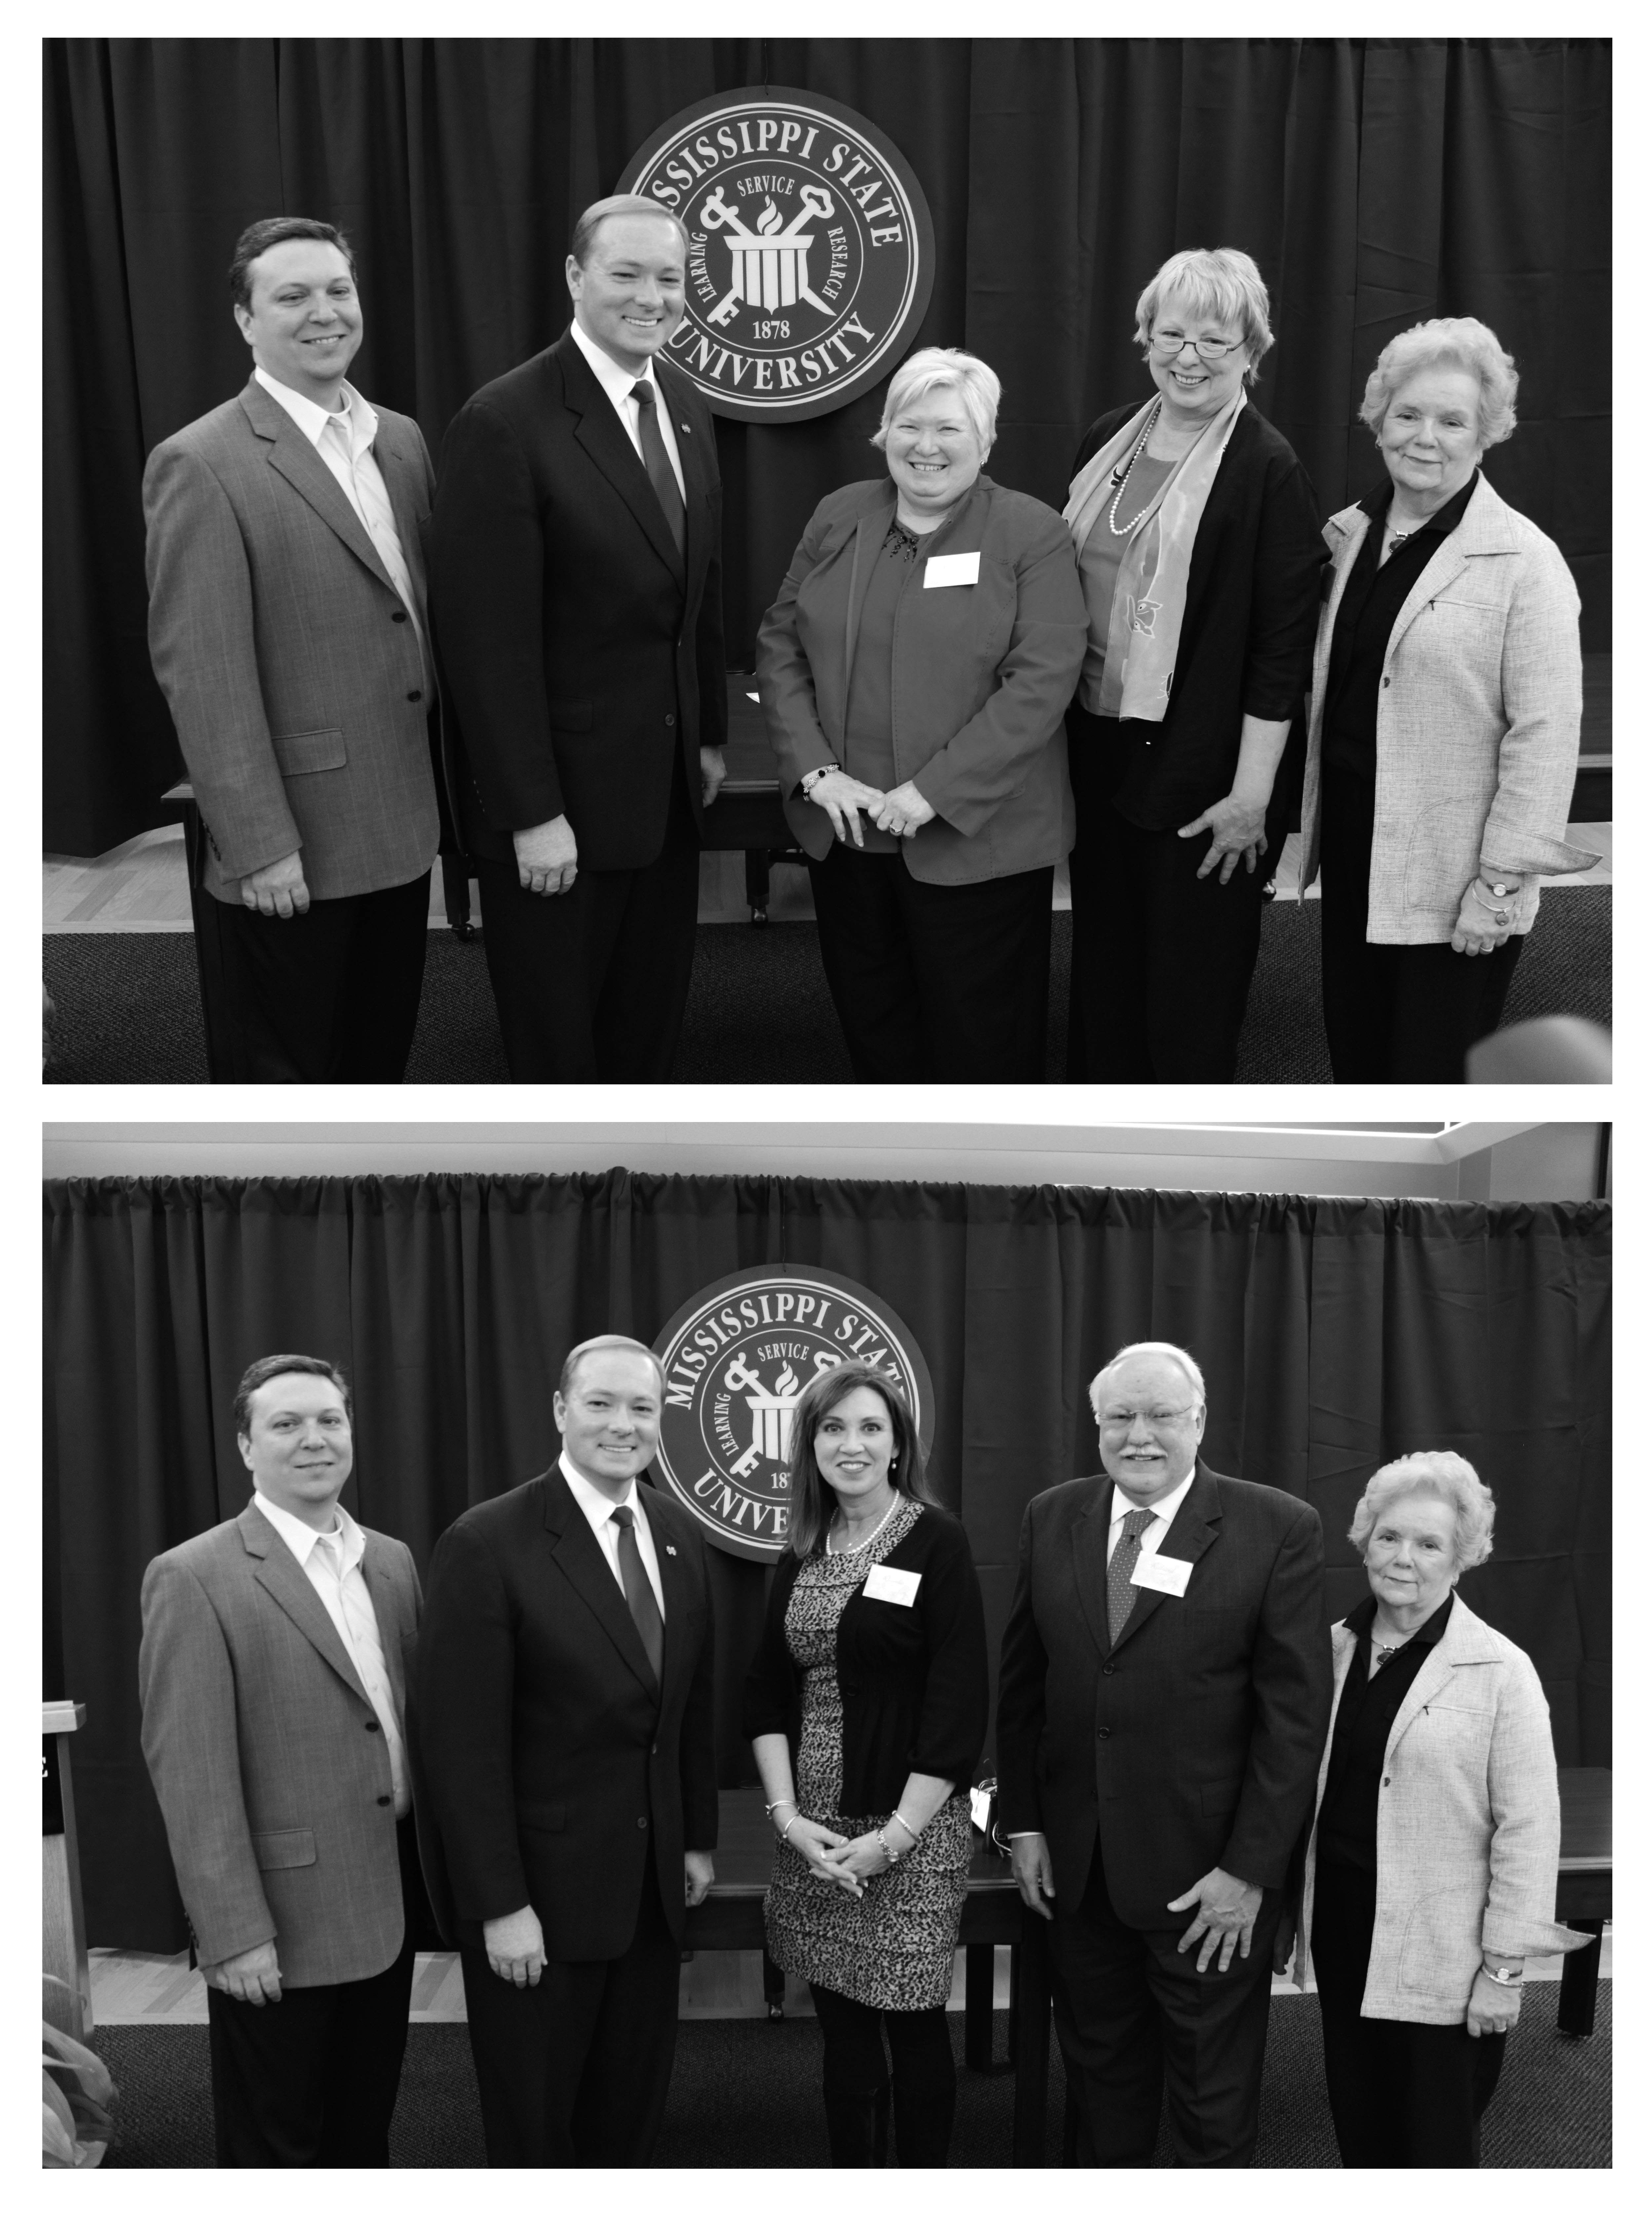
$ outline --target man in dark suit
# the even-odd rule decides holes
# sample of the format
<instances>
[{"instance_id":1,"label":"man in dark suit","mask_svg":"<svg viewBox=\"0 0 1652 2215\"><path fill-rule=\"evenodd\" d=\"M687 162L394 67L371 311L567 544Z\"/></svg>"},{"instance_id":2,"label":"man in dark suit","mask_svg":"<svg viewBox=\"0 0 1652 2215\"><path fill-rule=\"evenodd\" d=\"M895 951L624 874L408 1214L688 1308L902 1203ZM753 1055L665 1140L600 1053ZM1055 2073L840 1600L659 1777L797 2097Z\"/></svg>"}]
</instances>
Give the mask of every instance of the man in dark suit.
<instances>
[{"instance_id":1,"label":"man in dark suit","mask_svg":"<svg viewBox=\"0 0 1652 2215\"><path fill-rule=\"evenodd\" d=\"M1214 1475L1196 1457L1206 1420L1203 1378L1189 1354L1171 1345L1126 1347L1091 1384L1105 1474L1037 1494L1023 1518L1018 1579L1003 1646L998 1725L1000 1815L1023 1900L1051 1922L1055 2016L1086 2166L1148 2165L1155 2145L1162 2087L1167 2087L1177 2165L1248 2166L1254 2147L1270 1985L1270 1953L1292 1850L1311 1801L1331 1702L1320 1521L1312 1508L1274 1488Z\"/></svg>"},{"instance_id":2,"label":"man in dark suit","mask_svg":"<svg viewBox=\"0 0 1652 2215\"><path fill-rule=\"evenodd\" d=\"M416 1733L422 1775L439 1832L451 1927L458 1939L490 2166L644 2166L662 2117L675 2044L679 1957L685 1910L709 1888L718 1815L712 1713L712 1622L703 1547L690 1517L675 1503L636 1482L657 1446L664 1384L657 1359L635 1340L604 1336L575 1347L565 1361L554 1409L564 1444L557 1467L460 1517L435 1549L418 1676Z\"/></svg>"},{"instance_id":3,"label":"man in dark suit","mask_svg":"<svg viewBox=\"0 0 1652 2215\"><path fill-rule=\"evenodd\" d=\"M235 1427L255 1495L243 1513L157 1556L144 1577L139 1667L143 1745L206 1985L218 2165L388 2167L389 2131L407 2035L415 1953L427 1917L415 1834L403 1695L419 1619L419 1582L406 1545L356 1525L338 1503L353 1462L350 1399L341 1374L318 1357L273 1355L249 1367L235 1399Z\"/></svg>"},{"instance_id":4,"label":"man in dark suit","mask_svg":"<svg viewBox=\"0 0 1652 2215\"><path fill-rule=\"evenodd\" d=\"M427 630L421 531L434 482L421 431L412 420L372 406L344 377L362 339L363 317L348 242L332 225L302 217L256 222L238 240L229 275L235 314L255 366L241 394L165 439L150 456L144 482L151 662L171 711L202 823L203 852L193 906L212 1079L217 1082L401 1082L417 1019L439 819L430 720L437 701Z\"/></svg>"},{"instance_id":5,"label":"man in dark suit","mask_svg":"<svg viewBox=\"0 0 1652 2215\"><path fill-rule=\"evenodd\" d=\"M455 784L482 891L483 940L513 1079L659 1081L669 1076L686 1000L694 946L702 813L721 783L727 719L721 584L721 491L712 418L702 397L661 356L683 314L687 240L678 220L647 199L619 195L585 211L565 266L574 320L556 345L479 390L452 422L445 444L431 538L432 587L444 674L457 712Z\"/></svg>"}]
</instances>

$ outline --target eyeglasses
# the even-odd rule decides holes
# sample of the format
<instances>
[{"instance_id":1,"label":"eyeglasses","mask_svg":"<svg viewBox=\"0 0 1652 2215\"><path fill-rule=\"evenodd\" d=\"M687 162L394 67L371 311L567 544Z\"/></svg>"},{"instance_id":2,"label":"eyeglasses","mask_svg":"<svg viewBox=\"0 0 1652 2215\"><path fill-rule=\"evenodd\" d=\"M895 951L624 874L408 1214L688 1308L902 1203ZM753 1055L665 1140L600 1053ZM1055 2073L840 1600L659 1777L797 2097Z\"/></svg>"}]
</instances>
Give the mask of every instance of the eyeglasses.
<instances>
[{"instance_id":1,"label":"eyeglasses","mask_svg":"<svg viewBox=\"0 0 1652 2215\"><path fill-rule=\"evenodd\" d=\"M1161 1408L1127 1414L1111 1409L1100 1416L1099 1424L1102 1433L1127 1433L1139 1419L1153 1431L1170 1430L1195 1411L1200 1403L1190 1403L1186 1407L1175 1410Z\"/></svg>"},{"instance_id":2,"label":"eyeglasses","mask_svg":"<svg viewBox=\"0 0 1652 2215\"><path fill-rule=\"evenodd\" d=\"M1201 359L1209 364L1219 363L1232 352L1244 347L1245 340L1230 342L1189 339L1186 334L1172 329L1154 332L1151 340L1154 351L1168 358L1174 358L1191 343Z\"/></svg>"}]
</instances>

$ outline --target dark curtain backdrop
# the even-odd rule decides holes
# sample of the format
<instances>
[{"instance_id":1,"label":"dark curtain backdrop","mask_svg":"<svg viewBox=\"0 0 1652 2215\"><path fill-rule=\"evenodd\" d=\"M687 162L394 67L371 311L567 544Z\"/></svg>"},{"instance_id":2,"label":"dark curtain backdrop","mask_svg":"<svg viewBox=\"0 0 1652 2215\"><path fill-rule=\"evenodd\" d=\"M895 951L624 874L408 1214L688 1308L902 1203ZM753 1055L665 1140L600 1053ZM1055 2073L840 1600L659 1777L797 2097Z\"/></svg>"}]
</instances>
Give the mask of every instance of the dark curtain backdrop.
<instances>
[{"instance_id":1,"label":"dark curtain backdrop","mask_svg":"<svg viewBox=\"0 0 1652 2215\"><path fill-rule=\"evenodd\" d=\"M58 1181L46 1187L48 1565L46 1695L85 1701L89 1720L74 1750L89 1941L155 1951L185 1943L158 1814L139 1753L136 1678L140 1576L154 1554L243 1509L250 1488L230 1428L232 1393L244 1365L272 1349L322 1352L344 1365L356 1394L357 1467L344 1499L352 1513L409 1543L422 1574L438 1535L469 1504L526 1480L555 1459L552 1384L567 1346L608 1328L648 1340L705 1282L758 1263L820 1264L873 1287L900 1313L924 1349L937 1399L933 1470L972 1537L995 1655L1011 1592L1021 1511L1033 1493L1100 1466L1084 1387L1108 1353L1134 1338L1167 1337L1193 1349L1209 1383L1209 1463L1311 1500L1324 1519L1333 1615L1367 1588L1344 1533L1365 1480L1384 1459L1426 1446L1464 1451L1499 1494L1495 1555L1467 1581L1470 1604L1532 1654L1549 1695L1561 1762L1610 1764L1608 1206L1515 1206L642 1175L589 1175ZM720 1758L725 1783L750 1774L737 1703L770 1573L714 1550Z\"/></svg>"},{"instance_id":2,"label":"dark curtain backdrop","mask_svg":"<svg viewBox=\"0 0 1652 2215\"><path fill-rule=\"evenodd\" d=\"M255 217L301 212L343 223L358 245L367 335L352 376L370 396L418 417L433 451L469 393L556 339L568 316L562 271L571 213L611 189L654 127L697 98L765 82L819 91L862 112L902 147L930 200L939 266L919 343L964 345L993 364L1006 387L994 476L1059 506L1078 438L1098 411L1150 390L1132 335L1135 297L1165 255L1188 244L1237 243L1256 255L1273 294L1277 338L1256 396L1304 458L1327 512L1370 488L1379 464L1354 409L1380 345L1419 317L1466 311L1489 321L1521 365L1520 429L1489 462L1497 488L1560 543L1583 593L1586 647L1609 645L1609 40L82 40L45 41L46 842L48 850L89 855L153 825L179 758L145 650L140 482L145 455L162 439L235 393L249 371L223 280L234 237ZM795 426L720 423L730 666L749 666L755 630L814 502L837 484L881 471L868 440L881 414L881 385L839 412Z\"/></svg>"}]
</instances>

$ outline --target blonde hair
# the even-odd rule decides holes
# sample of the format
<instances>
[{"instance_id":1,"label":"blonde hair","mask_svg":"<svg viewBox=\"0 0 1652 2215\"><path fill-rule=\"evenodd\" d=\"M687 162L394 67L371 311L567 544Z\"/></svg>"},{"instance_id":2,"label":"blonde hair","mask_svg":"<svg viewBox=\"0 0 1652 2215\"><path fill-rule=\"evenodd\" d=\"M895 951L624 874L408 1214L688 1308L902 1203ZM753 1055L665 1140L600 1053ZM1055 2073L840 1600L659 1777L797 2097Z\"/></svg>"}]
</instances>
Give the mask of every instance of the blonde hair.
<instances>
[{"instance_id":1,"label":"blonde hair","mask_svg":"<svg viewBox=\"0 0 1652 2215\"><path fill-rule=\"evenodd\" d=\"M1358 1505L1348 1536L1362 1557L1379 1519L1399 1499L1413 1493L1440 1500L1452 1507L1454 1518L1454 1568L1459 1572L1477 1567L1490 1556L1495 1506L1493 1494L1465 1458L1451 1451L1417 1451L1385 1464L1372 1476Z\"/></svg>"},{"instance_id":2,"label":"blonde hair","mask_svg":"<svg viewBox=\"0 0 1652 2215\"><path fill-rule=\"evenodd\" d=\"M1275 344L1268 320L1268 294L1255 260L1239 248L1186 248L1169 257L1144 289L1136 304L1136 337L1145 357L1150 353L1152 326L1165 299L1176 293L1186 297L1194 316L1207 316L1239 326L1250 353L1244 377L1250 383L1256 382L1262 357Z\"/></svg>"},{"instance_id":3,"label":"blonde hair","mask_svg":"<svg viewBox=\"0 0 1652 2215\"><path fill-rule=\"evenodd\" d=\"M1486 447L1510 438L1516 426L1514 402L1520 380L1513 357L1503 349L1493 330L1473 317L1440 317L1423 322L1397 335L1383 349L1368 379L1359 414L1378 435L1394 394L1409 377L1440 363L1458 367L1477 377L1480 386L1477 418L1479 444Z\"/></svg>"},{"instance_id":4,"label":"blonde hair","mask_svg":"<svg viewBox=\"0 0 1652 2215\"><path fill-rule=\"evenodd\" d=\"M995 440L997 415L1002 392L1000 380L988 365L973 355L957 348L930 347L915 352L894 372L887 393L881 423L869 442L881 451L886 447L888 431L900 411L935 387L955 387L981 449L983 462Z\"/></svg>"}]
</instances>

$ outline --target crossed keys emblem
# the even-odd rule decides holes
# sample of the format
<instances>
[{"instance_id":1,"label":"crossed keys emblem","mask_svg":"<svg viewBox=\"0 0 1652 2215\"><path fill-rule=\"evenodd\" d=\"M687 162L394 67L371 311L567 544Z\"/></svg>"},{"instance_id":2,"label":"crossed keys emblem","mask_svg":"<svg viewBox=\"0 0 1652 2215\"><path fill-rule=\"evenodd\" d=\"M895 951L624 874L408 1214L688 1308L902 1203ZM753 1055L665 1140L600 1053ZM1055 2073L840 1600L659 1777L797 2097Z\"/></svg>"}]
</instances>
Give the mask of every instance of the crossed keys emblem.
<instances>
[{"instance_id":1,"label":"crossed keys emblem","mask_svg":"<svg viewBox=\"0 0 1652 2215\"><path fill-rule=\"evenodd\" d=\"M824 221L832 215L835 206L828 192L808 183L801 190L801 210L787 228L781 229L783 218L772 199L767 199L754 230L745 228L739 212L724 202L721 186L704 201L699 218L706 229L725 229L732 261L730 290L704 319L712 325L722 326L731 321L741 303L771 311L803 300L829 316L834 312L827 303L808 287L807 254L816 240L803 229L812 217Z\"/></svg>"},{"instance_id":2,"label":"crossed keys emblem","mask_svg":"<svg viewBox=\"0 0 1652 2215\"><path fill-rule=\"evenodd\" d=\"M752 1445L734 1465L731 1474L743 1476L763 1459L786 1460L790 1453L792 1420L802 1384L788 1361L771 1393L759 1373L748 1369L738 1355L726 1373L725 1384L731 1391L751 1387L745 1404L753 1416Z\"/></svg>"}]
</instances>

